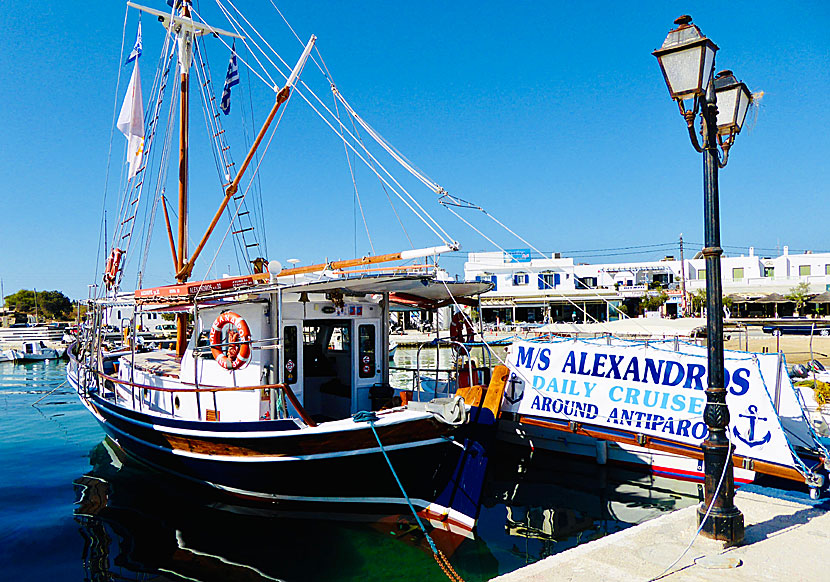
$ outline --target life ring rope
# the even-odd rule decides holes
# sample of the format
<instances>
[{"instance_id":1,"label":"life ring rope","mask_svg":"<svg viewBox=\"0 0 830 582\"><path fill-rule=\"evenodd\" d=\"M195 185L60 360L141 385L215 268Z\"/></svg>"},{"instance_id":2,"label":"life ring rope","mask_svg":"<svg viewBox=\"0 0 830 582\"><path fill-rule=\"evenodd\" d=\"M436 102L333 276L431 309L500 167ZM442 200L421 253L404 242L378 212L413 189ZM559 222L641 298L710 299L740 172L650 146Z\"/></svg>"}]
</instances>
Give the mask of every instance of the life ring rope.
<instances>
[{"instance_id":1,"label":"life ring rope","mask_svg":"<svg viewBox=\"0 0 830 582\"><path fill-rule=\"evenodd\" d=\"M227 311L220 314L212 325L210 332L211 353L218 364L228 370L237 370L242 368L250 361L251 353L251 334L246 321L238 313ZM223 329L228 326L233 327L228 332L228 341L223 343Z\"/></svg>"}]
</instances>

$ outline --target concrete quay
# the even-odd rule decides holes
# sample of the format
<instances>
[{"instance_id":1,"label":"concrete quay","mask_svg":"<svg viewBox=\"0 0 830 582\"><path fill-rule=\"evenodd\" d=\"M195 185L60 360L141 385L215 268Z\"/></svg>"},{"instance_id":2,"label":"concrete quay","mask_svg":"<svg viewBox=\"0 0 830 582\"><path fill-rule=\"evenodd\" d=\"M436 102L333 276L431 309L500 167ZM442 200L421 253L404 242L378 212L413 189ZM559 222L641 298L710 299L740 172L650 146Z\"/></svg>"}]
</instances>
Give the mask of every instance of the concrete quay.
<instances>
[{"instance_id":1,"label":"concrete quay","mask_svg":"<svg viewBox=\"0 0 830 582\"><path fill-rule=\"evenodd\" d=\"M774 497L741 489L736 493L735 504L743 512L745 523L745 541L740 545L725 548L723 543L697 536L688 551L674 566L668 567L682 555L691 542L697 528L696 507L688 507L549 557L510 573L494 578L492 582L593 581L622 581L629 582L659 580L671 582L701 581L758 582L764 581L815 582L830 580L830 500L825 499L813 502Z\"/></svg>"}]
</instances>

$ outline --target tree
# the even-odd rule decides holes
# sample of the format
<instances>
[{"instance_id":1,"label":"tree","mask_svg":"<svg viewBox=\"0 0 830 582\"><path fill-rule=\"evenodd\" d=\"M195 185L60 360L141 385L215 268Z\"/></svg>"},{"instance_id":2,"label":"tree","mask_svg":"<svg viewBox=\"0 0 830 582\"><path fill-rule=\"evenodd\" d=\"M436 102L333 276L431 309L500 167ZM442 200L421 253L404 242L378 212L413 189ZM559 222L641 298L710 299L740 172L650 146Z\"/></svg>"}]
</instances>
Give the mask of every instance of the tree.
<instances>
[{"instance_id":1,"label":"tree","mask_svg":"<svg viewBox=\"0 0 830 582\"><path fill-rule=\"evenodd\" d=\"M669 297L665 292L661 292L655 295L650 295L642 298L641 303L644 311L655 311L657 310L668 301Z\"/></svg>"},{"instance_id":2,"label":"tree","mask_svg":"<svg viewBox=\"0 0 830 582\"><path fill-rule=\"evenodd\" d=\"M44 291L21 290L5 298L7 306L17 312L29 314L36 314L48 319L67 319L73 317L73 306L69 298L59 291Z\"/></svg>"},{"instance_id":3,"label":"tree","mask_svg":"<svg viewBox=\"0 0 830 582\"><path fill-rule=\"evenodd\" d=\"M810 294L809 289L809 284L806 282L801 282L790 290L790 293L786 297L788 300L793 301L796 305L796 311L800 313Z\"/></svg>"},{"instance_id":4,"label":"tree","mask_svg":"<svg viewBox=\"0 0 830 582\"><path fill-rule=\"evenodd\" d=\"M707 295L705 289L698 289L691 295L692 311L695 313L699 313L702 317L703 311L706 305Z\"/></svg>"}]
</instances>

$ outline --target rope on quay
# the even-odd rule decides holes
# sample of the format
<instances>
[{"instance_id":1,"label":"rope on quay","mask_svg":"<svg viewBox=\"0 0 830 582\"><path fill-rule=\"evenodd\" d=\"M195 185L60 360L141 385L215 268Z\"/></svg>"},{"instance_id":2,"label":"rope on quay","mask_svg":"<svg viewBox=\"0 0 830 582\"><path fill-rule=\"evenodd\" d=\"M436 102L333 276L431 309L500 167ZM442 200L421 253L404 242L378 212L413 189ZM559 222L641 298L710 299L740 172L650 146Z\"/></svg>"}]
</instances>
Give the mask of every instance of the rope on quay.
<instances>
[{"instance_id":1,"label":"rope on quay","mask_svg":"<svg viewBox=\"0 0 830 582\"><path fill-rule=\"evenodd\" d=\"M456 573L446 556L438 549L428 533L412 504L410 499L403 486L393 466L381 441L374 425L378 418L374 411L359 411L353 417L353 422L367 422L372 430L376 440L385 459L419 527L423 532L426 539L433 553L434 558L445 574L451 582L464 582L463 578Z\"/></svg>"}]
</instances>

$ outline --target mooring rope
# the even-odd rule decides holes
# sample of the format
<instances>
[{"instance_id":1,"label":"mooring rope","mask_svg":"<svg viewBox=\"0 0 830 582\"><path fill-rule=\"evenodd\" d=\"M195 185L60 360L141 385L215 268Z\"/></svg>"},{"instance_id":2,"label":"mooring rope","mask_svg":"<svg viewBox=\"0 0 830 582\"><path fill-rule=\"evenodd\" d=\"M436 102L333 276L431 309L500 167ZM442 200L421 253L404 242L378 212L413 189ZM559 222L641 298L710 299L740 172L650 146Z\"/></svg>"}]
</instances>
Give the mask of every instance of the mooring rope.
<instances>
[{"instance_id":1,"label":"mooring rope","mask_svg":"<svg viewBox=\"0 0 830 582\"><path fill-rule=\"evenodd\" d=\"M434 558L445 574L452 582L464 582L462 577L454 570L448 559L437 547L425 528L401 482L393 466L381 441L374 425L378 418L375 412L371 411L359 411L353 417L353 422L367 422L372 430L373 434L398 486L406 501L419 527L422 531L433 553Z\"/></svg>"}]
</instances>

